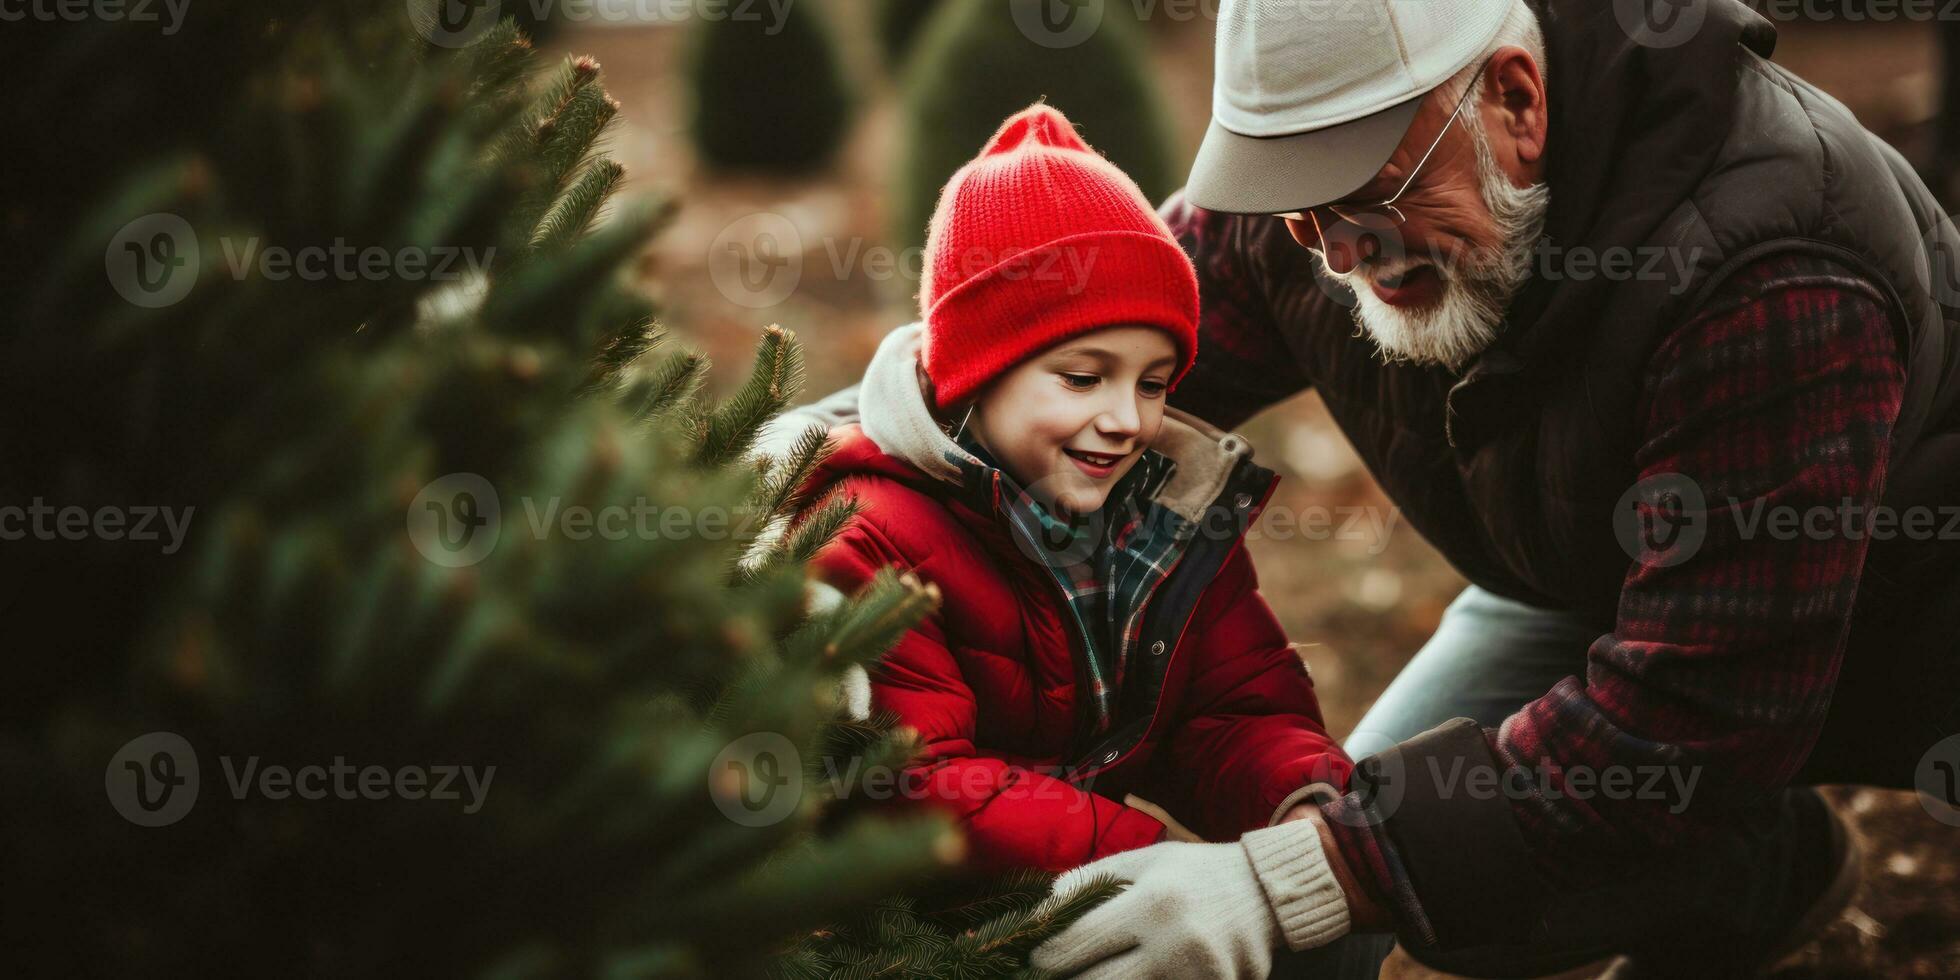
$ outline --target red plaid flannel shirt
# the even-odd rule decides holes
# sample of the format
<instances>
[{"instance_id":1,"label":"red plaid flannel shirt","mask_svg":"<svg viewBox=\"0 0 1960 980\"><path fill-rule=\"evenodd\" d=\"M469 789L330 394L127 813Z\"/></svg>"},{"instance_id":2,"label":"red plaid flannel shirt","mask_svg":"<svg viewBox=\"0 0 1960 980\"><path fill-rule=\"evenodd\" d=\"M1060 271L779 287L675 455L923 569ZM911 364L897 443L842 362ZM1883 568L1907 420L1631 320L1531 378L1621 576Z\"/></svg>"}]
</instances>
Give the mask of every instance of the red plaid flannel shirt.
<instances>
[{"instance_id":1,"label":"red plaid flannel shirt","mask_svg":"<svg viewBox=\"0 0 1960 980\"><path fill-rule=\"evenodd\" d=\"M1818 736L1834 686L1867 547L1865 536L1741 534L1731 506L1870 508L1880 497L1904 384L1901 354L1879 290L1843 266L1818 257L1788 254L1768 257L1734 274L1695 316L1666 337L1651 359L1638 410L1644 436L1636 458L1642 475L1689 474L1705 491L1710 509L1706 538L1692 561L1666 568L1633 564L1624 582L1615 628L1587 651L1585 678L1568 678L1485 735L1498 759L1511 767L1608 770L1684 762L1701 767L1700 792L1741 800L1785 785L1797 772ZM1578 887L1658 849L1685 846L1716 830L1721 807L1671 807L1652 799L1581 799L1535 793L1512 803L1518 826L1545 877L1555 884ZM1207 353L1260 364L1258 372L1233 371L1234 384L1205 387L1205 397L1240 399L1239 404L1185 404L1202 417L1239 418L1305 386L1275 335L1266 316L1238 314L1260 301L1256 286L1236 276L1231 258L1213 251L1202 264ZM1387 836L1363 821L1328 820L1342 851L1408 934L1429 935L1428 922ZM1187 245L1223 217L1181 207L1169 215Z\"/></svg>"}]
</instances>

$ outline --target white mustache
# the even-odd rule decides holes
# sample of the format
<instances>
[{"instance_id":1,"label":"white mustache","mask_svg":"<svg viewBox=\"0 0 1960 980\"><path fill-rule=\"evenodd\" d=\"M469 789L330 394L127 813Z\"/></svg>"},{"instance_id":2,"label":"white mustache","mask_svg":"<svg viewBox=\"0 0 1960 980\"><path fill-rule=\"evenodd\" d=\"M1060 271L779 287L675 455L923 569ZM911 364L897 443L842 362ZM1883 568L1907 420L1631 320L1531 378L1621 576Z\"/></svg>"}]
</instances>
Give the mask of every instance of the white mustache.
<instances>
[{"instance_id":1,"label":"white mustache","mask_svg":"<svg viewBox=\"0 0 1960 980\"><path fill-rule=\"evenodd\" d=\"M1364 283L1385 285L1391 281L1398 280L1423 267L1432 267L1446 281L1455 277L1453 266L1446 257L1432 258L1412 258L1407 256L1393 259L1371 259L1344 273L1336 273L1329 269L1331 275L1351 288L1356 288Z\"/></svg>"}]
</instances>

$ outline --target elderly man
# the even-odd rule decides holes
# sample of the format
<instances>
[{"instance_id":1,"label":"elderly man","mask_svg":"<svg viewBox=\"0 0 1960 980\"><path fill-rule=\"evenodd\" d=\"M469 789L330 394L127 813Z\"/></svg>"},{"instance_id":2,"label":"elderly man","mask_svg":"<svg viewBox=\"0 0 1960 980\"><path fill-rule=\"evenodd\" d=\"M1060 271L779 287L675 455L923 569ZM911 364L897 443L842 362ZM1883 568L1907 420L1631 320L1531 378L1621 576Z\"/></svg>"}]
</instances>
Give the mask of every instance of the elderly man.
<instances>
[{"instance_id":1,"label":"elderly man","mask_svg":"<svg viewBox=\"0 0 1960 980\"><path fill-rule=\"evenodd\" d=\"M1639 972L1736 976L1762 968L1836 912L1856 876L1856 851L1808 782L1911 785L1922 756L1960 728L1960 547L1938 518L1960 506L1960 338L1947 318L1956 232L1908 166L1835 101L1769 61L1775 29L1737 0L1223 0L1213 121L1185 190L1162 209L1200 269L1204 329L1198 366L1173 397L1181 407L1226 428L1311 386L1407 519L1473 583L1363 721L1356 736L1376 739L1345 796L1307 790L1235 844L1164 843L1081 868L1136 883L1037 952L1036 965L1093 977L1262 975L1278 948L1347 950L1321 969L1372 972L1381 954L1348 933L1393 932L1414 958L1457 974L1536 975L1617 953Z\"/></svg>"}]
</instances>

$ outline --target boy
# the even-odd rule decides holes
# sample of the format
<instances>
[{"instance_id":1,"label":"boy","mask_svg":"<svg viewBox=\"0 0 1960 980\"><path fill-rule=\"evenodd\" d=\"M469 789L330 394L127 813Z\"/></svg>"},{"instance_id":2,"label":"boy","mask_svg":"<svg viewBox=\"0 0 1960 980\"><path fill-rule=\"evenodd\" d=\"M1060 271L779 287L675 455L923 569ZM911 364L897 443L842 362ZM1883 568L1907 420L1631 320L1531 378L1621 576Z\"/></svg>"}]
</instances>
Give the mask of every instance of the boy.
<instances>
[{"instance_id":1,"label":"boy","mask_svg":"<svg viewBox=\"0 0 1960 980\"><path fill-rule=\"evenodd\" d=\"M943 607L900 641L872 673L873 704L919 732L928 752L906 772L907 795L950 811L964 824L973 864L984 869L1035 867L1057 871L1164 839L1178 823L1213 841L1278 822L1314 791L1345 786L1351 764L1324 729L1310 679L1263 599L1241 540L1277 481L1242 441L1164 407L1165 396L1195 359L1198 298L1193 267L1132 181L1086 146L1057 110L1038 104L1012 117L944 190L928 235L919 325L892 333L879 348L860 389L861 424L840 427L808 499L854 496L862 512L814 561L819 577L848 593L889 565L939 585ZM1320 881L1325 863L1300 872Z\"/></svg>"}]
</instances>

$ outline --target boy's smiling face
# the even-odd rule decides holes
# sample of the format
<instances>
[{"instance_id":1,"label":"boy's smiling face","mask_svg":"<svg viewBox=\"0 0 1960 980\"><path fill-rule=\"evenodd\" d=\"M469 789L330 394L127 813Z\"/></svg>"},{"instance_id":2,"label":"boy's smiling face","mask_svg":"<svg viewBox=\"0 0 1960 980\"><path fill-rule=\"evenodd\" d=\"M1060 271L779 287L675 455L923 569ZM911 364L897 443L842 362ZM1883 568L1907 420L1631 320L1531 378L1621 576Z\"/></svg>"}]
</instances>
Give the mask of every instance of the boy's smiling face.
<instances>
[{"instance_id":1,"label":"boy's smiling face","mask_svg":"<svg viewBox=\"0 0 1960 980\"><path fill-rule=\"evenodd\" d=\"M1168 333L1153 327L1119 325L1072 337L1029 358L994 380L977 398L969 426L984 447L1045 507L1073 515L1099 510L1116 484L1135 464L1160 431L1167 392L1180 360Z\"/></svg>"}]
</instances>

